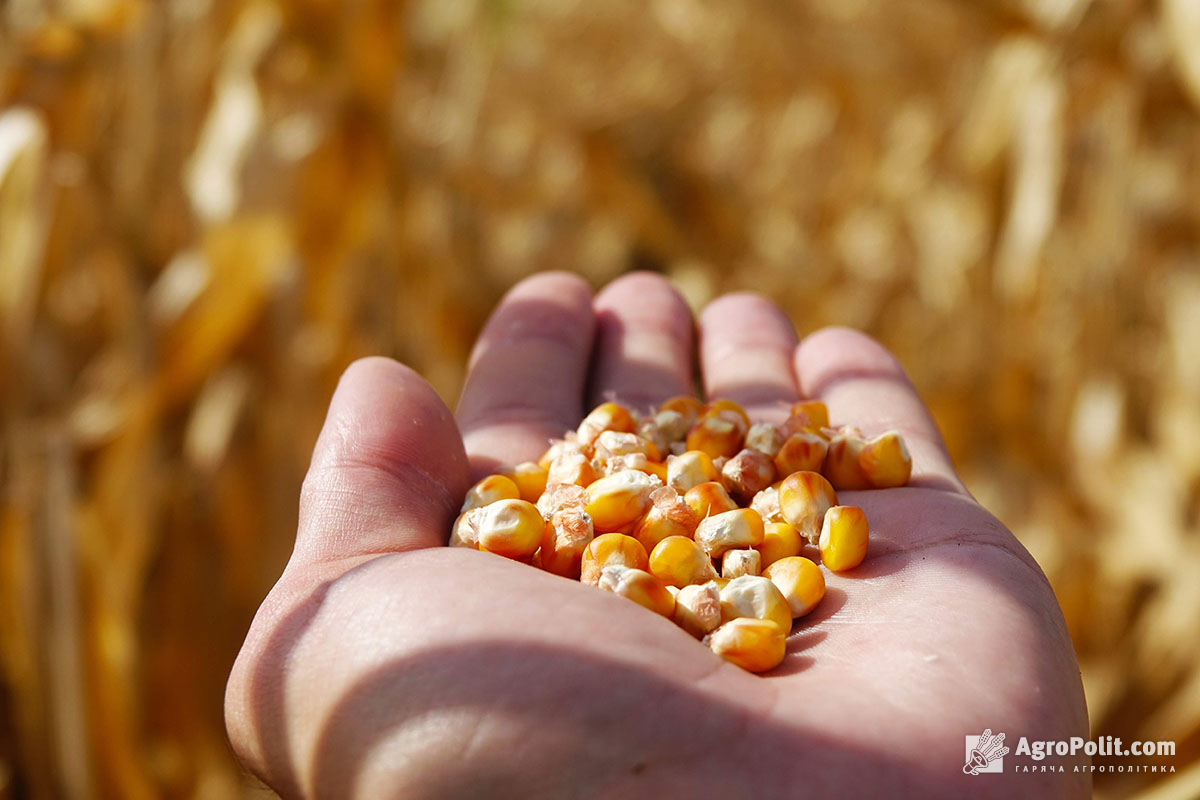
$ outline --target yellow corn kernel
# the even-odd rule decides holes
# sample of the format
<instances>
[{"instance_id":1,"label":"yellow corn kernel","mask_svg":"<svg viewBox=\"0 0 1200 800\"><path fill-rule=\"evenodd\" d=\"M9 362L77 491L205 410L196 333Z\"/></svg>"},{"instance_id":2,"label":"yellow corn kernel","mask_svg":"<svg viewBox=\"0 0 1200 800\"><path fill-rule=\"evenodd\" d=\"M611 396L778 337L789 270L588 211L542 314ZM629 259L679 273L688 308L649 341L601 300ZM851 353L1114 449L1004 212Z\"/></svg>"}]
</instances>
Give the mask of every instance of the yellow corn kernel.
<instances>
[{"instance_id":1,"label":"yellow corn kernel","mask_svg":"<svg viewBox=\"0 0 1200 800\"><path fill-rule=\"evenodd\" d=\"M808 420L808 427L818 430L829 426L829 417L826 403L819 401L801 401L791 405L790 414L794 416L805 415Z\"/></svg>"},{"instance_id":2,"label":"yellow corn kernel","mask_svg":"<svg viewBox=\"0 0 1200 800\"><path fill-rule=\"evenodd\" d=\"M687 490L684 496L685 501L696 515L698 519L702 520L712 515L734 510L738 508L737 503L730 498L723 485L714 481L699 484Z\"/></svg>"},{"instance_id":3,"label":"yellow corn kernel","mask_svg":"<svg viewBox=\"0 0 1200 800\"><path fill-rule=\"evenodd\" d=\"M658 579L644 570L616 565L610 565L602 569L597 584L602 589L631 600L656 613L669 618L673 616L676 604L675 598Z\"/></svg>"},{"instance_id":4,"label":"yellow corn kernel","mask_svg":"<svg viewBox=\"0 0 1200 800\"><path fill-rule=\"evenodd\" d=\"M819 471L824 463L829 443L823 438L815 433L805 430L792 434L784 443L775 456L774 463L779 475L788 475L798 471Z\"/></svg>"},{"instance_id":5,"label":"yellow corn kernel","mask_svg":"<svg viewBox=\"0 0 1200 800\"><path fill-rule=\"evenodd\" d=\"M466 511L483 507L497 501L505 499L520 499L520 491L516 483L511 479L503 475L493 474L483 478L468 490L460 511Z\"/></svg>"},{"instance_id":6,"label":"yellow corn kernel","mask_svg":"<svg viewBox=\"0 0 1200 800\"><path fill-rule=\"evenodd\" d=\"M650 494L651 507L631 533L649 552L662 540L671 536L691 537L698 522L697 517L676 490L668 486L662 486Z\"/></svg>"},{"instance_id":7,"label":"yellow corn kernel","mask_svg":"<svg viewBox=\"0 0 1200 800\"><path fill-rule=\"evenodd\" d=\"M659 461L650 461L643 466L638 468L657 478L665 485L667 482L668 476L667 465Z\"/></svg>"},{"instance_id":8,"label":"yellow corn kernel","mask_svg":"<svg viewBox=\"0 0 1200 800\"><path fill-rule=\"evenodd\" d=\"M749 416L741 405L731 400L725 399L720 399L709 402L705 408L704 415L721 415L732 420L736 418L740 421L740 429L743 437L750 427L751 423Z\"/></svg>"},{"instance_id":9,"label":"yellow corn kernel","mask_svg":"<svg viewBox=\"0 0 1200 800\"><path fill-rule=\"evenodd\" d=\"M694 422L678 411L669 409L659 411L653 415L642 420L638 423L637 431L640 435L654 443L662 454L669 453L671 443L682 442Z\"/></svg>"},{"instance_id":10,"label":"yellow corn kernel","mask_svg":"<svg viewBox=\"0 0 1200 800\"><path fill-rule=\"evenodd\" d=\"M659 460L661 455L657 447L650 441L635 433L626 433L615 431L603 431L597 438L594 445L596 458L603 461L618 456L627 456L635 454L640 454L651 460Z\"/></svg>"},{"instance_id":11,"label":"yellow corn kernel","mask_svg":"<svg viewBox=\"0 0 1200 800\"><path fill-rule=\"evenodd\" d=\"M755 548L761 555L761 567L760 572L775 562L787 557L798 556L803 550L804 540L794 527L784 522L764 522L764 541Z\"/></svg>"},{"instance_id":12,"label":"yellow corn kernel","mask_svg":"<svg viewBox=\"0 0 1200 800\"><path fill-rule=\"evenodd\" d=\"M544 524L541 514L533 504L519 499L503 499L481 508L475 520L480 549L513 559L523 559L531 557L537 550L541 543Z\"/></svg>"},{"instance_id":13,"label":"yellow corn kernel","mask_svg":"<svg viewBox=\"0 0 1200 800\"><path fill-rule=\"evenodd\" d=\"M741 447L745 430L739 426L740 420L730 412L703 415L689 431L685 440L687 450L701 450L713 458L735 455Z\"/></svg>"},{"instance_id":14,"label":"yellow corn kernel","mask_svg":"<svg viewBox=\"0 0 1200 800\"><path fill-rule=\"evenodd\" d=\"M792 613L787 599L773 581L763 576L744 575L732 579L720 590L722 617L725 622L740 617L750 617L775 623L786 633L790 631L792 622Z\"/></svg>"},{"instance_id":15,"label":"yellow corn kernel","mask_svg":"<svg viewBox=\"0 0 1200 800\"><path fill-rule=\"evenodd\" d=\"M751 501L749 507L758 512L765 522L781 522L782 518L780 513L778 497L778 490L776 485L772 485L758 492Z\"/></svg>"},{"instance_id":16,"label":"yellow corn kernel","mask_svg":"<svg viewBox=\"0 0 1200 800\"><path fill-rule=\"evenodd\" d=\"M822 472L837 490L858 490L872 488L865 474L860 459L861 453L865 443L863 439L851 433L840 432L835 434L830 438Z\"/></svg>"},{"instance_id":17,"label":"yellow corn kernel","mask_svg":"<svg viewBox=\"0 0 1200 800\"><path fill-rule=\"evenodd\" d=\"M587 490L582 487L571 483L550 483L545 491L537 501L536 505L543 516L548 519L557 511L569 508L573 508L582 511L588 502Z\"/></svg>"},{"instance_id":18,"label":"yellow corn kernel","mask_svg":"<svg viewBox=\"0 0 1200 800\"><path fill-rule=\"evenodd\" d=\"M572 439L559 439L553 441L537 462L540 467L548 470L556 458L567 453L584 453L586 456L585 450L582 445Z\"/></svg>"},{"instance_id":19,"label":"yellow corn kernel","mask_svg":"<svg viewBox=\"0 0 1200 800\"><path fill-rule=\"evenodd\" d=\"M452 547L465 547L478 550L478 534L475 523L478 509L461 512L454 522L448 543Z\"/></svg>"},{"instance_id":20,"label":"yellow corn kernel","mask_svg":"<svg viewBox=\"0 0 1200 800\"><path fill-rule=\"evenodd\" d=\"M650 495L656 487L657 479L637 470L625 470L592 482L587 488L589 500L585 510L592 518L595 531L603 533L616 532L635 524L650 508Z\"/></svg>"},{"instance_id":21,"label":"yellow corn kernel","mask_svg":"<svg viewBox=\"0 0 1200 800\"><path fill-rule=\"evenodd\" d=\"M866 556L869 534L867 519L863 510L854 506L834 506L826 511L819 541L822 561L827 568L835 572L846 571L858 566Z\"/></svg>"},{"instance_id":22,"label":"yellow corn kernel","mask_svg":"<svg viewBox=\"0 0 1200 800\"><path fill-rule=\"evenodd\" d=\"M690 396L677 396L664 401L659 407L659 412L668 411L676 412L682 416L687 428L693 426L704 410L704 404L697 398Z\"/></svg>"},{"instance_id":23,"label":"yellow corn kernel","mask_svg":"<svg viewBox=\"0 0 1200 800\"><path fill-rule=\"evenodd\" d=\"M745 447L761 452L769 458L774 458L779 451L786 439L780 426L767 422L759 422L750 426L745 438Z\"/></svg>"},{"instance_id":24,"label":"yellow corn kernel","mask_svg":"<svg viewBox=\"0 0 1200 800\"><path fill-rule=\"evenodd\" d=\"M775 469L770 458L757 450L746 448L725 463L721 470L721 482L731 497L740 502L749 502L760 491L770 486L775 476Z\"/></svg>"},{"instance_id":25,"label":"yellow corn kernel","mask_svg":"<svg viewBox=\"0 0 1200 800\"><path fill-rule=\"evenodd\" d=\"M593 409L583 420L578 427L577 436L580 443L584 445L592 445L604 431L613 431L629 433L635 431L635 422L629 411L622 406L614 402L605 402Z\"/></svg>"},{"instance_id":26,"label":"yellow corn kernel","mask_svg":"<svg viewBox=\"0 0 1200 800\"><path fill-rule=\"evenodd\" d=\"M824 576L819 567L809 559L798 556L792 556L778 560L763 570L762 576L775 584L787 602L792 616L798 618L811 612L820 602L824 596L826 588Z\"/></svg>"},{"instance_id":27,"label":"yellow corn kernel","mask_svg":"<svg viewBox=\"0 0 1200 800\"><path fill-rule=\"evenodd\" d=\"M695 486L704 483L718 480L719 474L713 465L711 457L706 452L689 450L680 455L667 457L667 483L680 492L686 492Z\"/></svg>"},{"instance_id":28,"label":"yellow corn kernel","mask_svg":"<svg viewBox=\"0 0 1200 800\"><path fill-rule=\"evenodd\" d=\"M756 549L733 549L725 552L722 558L721 576L729 580L747 575L756 576L760 574L761 568L761 555Z\"/></svg>"},{"instance_id":29,"label":"yellow corn kernel","mask_svg":"<svg viewBox=\"0 0 1200 800\"><path fill-rule=\"evenodd\" d=\"M681 588L694 584L708 582L718 576L708 555L692 539L682 536L671 536L659 542L653 549L649 557L649 571L664 583Z\"/></svg>"},{"instance_id":30,"label":"yellow corn kernel","mask_svg":"<svg viewBox=\"0 0 1200 800\"><path fill-rule=\"evenodd\" d=\"M599 475L591 461L584 454L577 452L566 452L554 459L548 470L548 483L568 483L586 487L598 479Z\"/></svg>"},{"instance_id":31,"label":"yellow corn kernel","mask_svg":"<svg viewBox=\"0 0 1200 800\"><path fill-rule=\"evenodd\" d=\"M591 518L579 508L568 508L555 512L545 524L539 552L542 569L567 578L577 579L580 574L583 551L594 538L594 533Z\"/></svg>"},{"instance_id":32,"label":"yellow corn kernel","mask_svg":"<svg viewBox=\"0 0 1200 800\"><path fill-rule=\"evenodd\" d=\"M832 485L819 473L808 471L801 471L790 474L779 486L778 495L781 514L784 520L810 541L815 542L818 538L825 511L830 507L837 504L837 497Z\"/></svg>"},{"instance_id":33,"label":"yellow corn kernel","mask_svg":"<svg viewBox=\"0 0 1200 800\"><path fill-rule=\"evenodd\" d=\"M714 582L689 585L679 589L675 596L675 610L673 616L673 621L691 635L697 638L702 638L717 628L721 623L720 590Z\"/></svg>"},{"instance_id":34,"label":"yellow corn kernel","mask_svg":"<svg viewBox=\"0 0 1200 800\"><path fill-rule=\"evenodd\" d=\"M581 582L596 585L600 577L603 567L616 565L645 570L648 566L648 556L644 547L632 537L617 533L608 533L596 537L585 547L581 560Z\"/></svg>"},{"instance_id":35,"label":"yellow corn kernel","mask_svg":"<svg viewBox=\"0 0 1200 800\"><path fill-rule=\"evenodd\" d=\"M698 525L694 535L695 542L712 558L720 557L726 550L752 548L762 543L764 534L764 524L758 513L752 509L738 508L705 518Z\"/></svg>"},{"instance_id":36,"label":"yellow corn kernel","mask_svg":"<svg viewBox=\"0 0 1200 800\"><path fill-rule=\"evenodd\" d=\"M901 435L893 430L866 442L862 447L859 457L859 466L872 488L890 488L903 486L908 482L912 471L912 459Z\"/></svg>"},{"instance_id":37,"label":"yellow corn kernel","mask_svg":"<svg viewBox=\"0 0 1200 800\"><path fill-rule=\"evenodd\" d=\"M520 498L529 502L536 503L546 489L548 474L548 470L533 462L524 462L516 465L506 472L505 476L514 482L520 492Z\"/></svg>"},{"instance_id":38,"label":"yellow corn kernel","mask_svg":"<svg viewBox=\"0 0 1200 800\"><path fill-rule=\"evenodd\" d=\"M703 640L712 651L724 659L750 672L764 672L772 669L782 662L786 653L786 640L787 632L772 622L746 617L739 617L723 624Z\"/></svg>"}]
</instances>

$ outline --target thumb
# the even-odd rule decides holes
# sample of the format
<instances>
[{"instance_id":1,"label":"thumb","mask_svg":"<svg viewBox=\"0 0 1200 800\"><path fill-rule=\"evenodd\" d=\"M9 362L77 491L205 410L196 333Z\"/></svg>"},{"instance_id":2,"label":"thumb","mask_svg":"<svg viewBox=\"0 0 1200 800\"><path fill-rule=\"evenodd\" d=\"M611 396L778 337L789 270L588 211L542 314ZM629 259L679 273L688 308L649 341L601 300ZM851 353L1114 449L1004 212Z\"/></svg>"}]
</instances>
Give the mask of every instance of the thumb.
<instances>
[{"instance_id":1,"label":"thumb","mask_svg":"<svg viewBox=\"0 0 1200 800\"><path fill-rule=\"evenodd\" d=\"M293 560L310 563L443 545L468 483L468 464L460 435L452 413L425 380L413 370L391 359L373 356L350 364L336 388L301 491L299 526Z\"/></svg>"}]
</instances>

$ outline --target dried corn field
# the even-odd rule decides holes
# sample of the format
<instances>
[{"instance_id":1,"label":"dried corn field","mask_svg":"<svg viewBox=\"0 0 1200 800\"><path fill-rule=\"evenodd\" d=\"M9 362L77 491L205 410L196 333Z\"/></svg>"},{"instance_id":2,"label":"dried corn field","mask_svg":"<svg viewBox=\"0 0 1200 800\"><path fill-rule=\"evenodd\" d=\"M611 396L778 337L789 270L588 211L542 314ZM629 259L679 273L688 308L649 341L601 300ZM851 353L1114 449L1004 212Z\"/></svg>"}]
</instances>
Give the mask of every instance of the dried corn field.
<instances>
[{"instance_id":1,"label":"dried corn field","mask_svg":"<svg viewBox=\"0 0 1200 800\"><path fill-rule=\"evenodd\" d=\"M1190 0L759 0L720 4L703 0L429 0L409 3L242 0L7 0L0 11L0 798L252 796L263 793L231 760L220 723L223 681L251 616L289 553L300 481L334 381L352 357L383 352L415 366L452 403L473 336L502 290L533 270L568 267L598 284L632 267L666 272L697 306L724 289L754 288L780 300L802 333L832 321L866 328L900 354L934 411L969 486L1031 549L1055 584L1080 657L1095 735L1177 741L1176 774L1096 774L1098 797L1200 797L1200 103L1200 5Z\"/></svg>"}]
</instances>

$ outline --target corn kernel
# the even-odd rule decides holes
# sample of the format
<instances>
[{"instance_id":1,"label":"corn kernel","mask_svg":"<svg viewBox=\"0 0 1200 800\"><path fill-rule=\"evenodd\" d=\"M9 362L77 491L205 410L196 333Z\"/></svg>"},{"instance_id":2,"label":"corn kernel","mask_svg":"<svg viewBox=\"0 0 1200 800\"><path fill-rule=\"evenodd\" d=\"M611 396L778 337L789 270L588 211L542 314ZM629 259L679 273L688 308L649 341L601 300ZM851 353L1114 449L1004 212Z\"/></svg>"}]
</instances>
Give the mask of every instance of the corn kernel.
<instances>
[{"instance_id":1,"label":"corn kernel","mask_svg":"<svg viewBox=\"0 0 1200 800\"><path fill-rule=\"evenodd\" d=\"M465 547L478 550L479 541L475 522L477 515L478 509L461 512L453 524L448 543L450 547Z\"/></svg>"},{"instance_id":2,"label":"corn kernel","mask_svg":"<svg viewBox=\"0 0 1200 800\"><path fill-rule=\"evenodd\" d=\"M786 653L786 632L772 622L746 617L739 617L723 624L704 639L713 652L730 662L750 672L765 672L779 665L783 660Z\"/></svg>"},{"instance_id":3,"label":"corn kernel","mask_svg":"<svg viewBox=\"0 0 1200 800\"><path fill-rule=\"evenodd\" d=\"M859 466L872 488L890 488L904 486L911 476L912 460L904 441L898 432L890 431L864 443L859 456Z\"/></svg>"},{"instance_id":4,"label":"corn kernel","mask_svg":"<svg viewBox=\"0 0 1200 800\"><path fill-rule=\"evenodd\" d=\"M504 474L515 483L520 493L520 498L529 502L536 503L545 491L548 477L548 470L533 462L524 462L514 466Z\"/></svg>"},{"instance_id":5,"label":"corn kernel","mask_svg":"<svg viewBox=\"0 0 1200 800\"><path fill-rule=\"evenodd\" d=\"M602 569L597 584L602 589L631 600L656 613L669 618L673 616L676 604L676 599L657 578L644 570L617 565L609 565Z\"/></svg>"},{"instance_id":6,"label":"corn kernel","mask_svg":"<svg viewBox=\"0 0 1200 800\"><path fill-rule=\"evenodd\" d=\"M770 458L759 451L747 448L742 450L723 465L721 472L721 482L732 498L742 502L748 502L760 491L770 486L775 476L775 469Z\"/></svg>"},{"instance_id":7,"label":"corn kernel","mask_svg":"<svg viewBox=\"0 0 1200 800\"><path fill-rule=\"evenodd\" d=\"M585 448L573 439L574 433L568 435L573 438L554 440L542 455L537 462L540 467L548 470L556 458L567 453L581 453L586 455Z\"/></svg>"},{"instance_id":8,"label":"corn kernel","mask_svg":"<svg viewBox=\"0 0 1200 800\"><path fill-rule=\"evenodd\" d=\"M686 450L701 450L713 458L735 455L741 447L745 430L739 427L740 419L726 411L724 415L720 413L703 415L689 431L686 438Z\"/></svg>"},{"instance_id":9,"label":"corn kernel","mask_svg":"<svg viewBox=\"0 0 1200 800\"><path fill-rule=\"evenodd\" d=\"M685 501L696 515L698 519L702 520L712 515L734 510L739 507L729 496L722 484L713 481L699 484L687 490L684 496Z\"/></svg>"},{"instance_id":10,"label":"corn kernel","mask_svg":"<svg viewBox=\"0 0 1200 800\"><path fill-rule=\"evenodd\" d=\"M667 483L680 492L686 492L695 486L704 483L718 480L719 474L712 463L711 457L703 451L687 451L680 455L667 457Z\"/></svg>"},{"instance_id":11,"label":"corn kernel","mask_svg":"<svg viewBox=\"0 0 1200 800\"><path fill-rule=\"evenodd\" d=\"M739 426L743 437L750 427L751 423L749 416L742 406L734 401L726 399L720 399L709 402L705 408L704 415L720 415L732 420L736 419L740 422Z\"/></svg>"},{"instance_id":12,"label":"corn kernel","mask_svg":"<svg viewBox=\"0 0 1200 800\"><path fill-rule=\"evenodd\" d=\"M826 404L820 401L801 401L791 405L790 414L794 417L802 414L808 418L808 427L818 430L829 426L828 410Z\"/></svg>"},{"instance_id":13,"label":"corn kernel","mask_svg":"<svg viewBox=\"0 0 1200 800\"><path fill-rule=\"evenodd\" d=\"M648 551L652 551L659 542L671 536L692 537L699 519L675 489L664 485L650 494L651 507L631 533Z\"/></svg>"},{"instance_id":14,"label":"corn kernel","mask_svg":"<svg viewBox=\"0 0 1200 800\"><path fill-rule=\"evenodd\" d=\"M865 441L852 433L838 432L831 436L822 472L837 490L858 490L870 488L870 483L863 470L860 458Z\"/></svg>"},{"instance_id":15,"label":"corn kernel","mask_svg":"<svg viewBox=\"0 0 1200 800\"><path fill-rule=\"evenodd\" d=\"M761 568L761 557L759 551L752 549L735 549L726 551L722 558L721 576L730 580L747 575L756 576L760 574Z\"/></svg>"},{"instance_id":16,"label":"corn kernel","mask_svg":"<svg viewBox=\"0 0 1200 800\"><path fill-rule=\"evenodd\" d=\"M823 438L815 433L806 430L792 434L784 443L774 458L774 465L780 475L788 475L798 471L819 471L824 463L829 443Z\"/></svg>"},{"instance_id":17,"label":"corn kernel","mask_svg":"<svg viewBox=\"0 0 1200 800\"><path fill-rule=\"evenodd\" d=\"M692 584L705 583L718 576L709 557L699 545L691 539L683 536L671 536L659 542L654 548L649 557L649 571L664 583L681 588Z\"/></svg>"},{"instance_id":18,"label":"corn kernel","mask_svg":"<svg viewBox=\"0 0 1200 800\"><path fill-rule=\"evenodd\" d=\"M655 414L640 421L637 430L640 435L654 443L664 455L669 451L671 443L683 440L693 423L683 414L674 410L661 410Z\"/></svg>"},{"instance_id":19,"label":"corn kernel","mask_svg":"<svg viewBox=\"0 0 1200 800\"><path fill-rule=\"evenodd\" d=\"M519 499L503 499L483 507L476 518L476 526L480 549L513 559L530 558L537 550L541 543L544 524L541 514L533 504Z\"/></svg>"},{"instance_id":20,"label":"corn kernel","mask_svg":"<svg viewBox=\"0 0 1200 800\"><path fill-rule=\"evenodd\" d=\"M794 527L784 522L764 522L764 541L755 548L761 555L761 567L760 572L775 562L787 557L798 556L803 550L804 540Z\"/></svg>"},{"instance_id":21,"label":"corn kernel","mask_svg":"<svg viewBox=\"0 0 1200 800\"><path fill-rule=\"evenodd\" d=\"M791 615L796 618L803 616L811 612L824 597L826 588L824 576L819 567L809 559L798 556L793 556L781 559L768 566L762 573L763 577L769 579L779 589L789 606Z\"/></svg>"},{"instance_id":22,"label":"corn kernel","mask_svg":"<svg viewBox=\"0 0 1200 800\"><path fill-rule=\"evenodd\" d=\"M693 426L704 410L704 404L696 398L691 396L677 396L664 401L659 407L658 411L674 411L682 416L687 428Z\"/></svg>"},{"instance_id":23,"label":"corn kernel","mask_svg":"<svg viewBox=\"0 0 1200 800\"><path fill-rule=\"evenodd\" d=\"M575 579L579 577L583 552L594 537L592 519L579 508L567 508L556 512L545 523L539 552L542 569L564 577Z\"/></svg>"},{"instance_id":24,"label":"corn kernel","mask_svg":"<svg viewBox=\"0 0 1200 800\"><path fill-rule=\"evenodd\" d=\"M779 451L786 439L779 425L767 422L760 422L752 425L747 432L745 439L745 447L761 452L770 458L774 458Z\"/></svg>"},{"instance_id":25,"label":"corn kernel","mask_svg":"<svg viewBox=\"0 0 1200 800\"><path fill-rule=\"evenodd\" d=\"M645 570L648 566L648 556L644 547L632 537L617 533L608 533L596 537L585 547L581 560L581 582L597 585L603 567L616 565Z\"/></svg>"},{"instance_id":26,"label":"corn kernel","mask_svg":"<svg viewBox=\"0 0 1200 800\"><path fill-rule=\"evenodd\" d=\"M740 617L750 617L775 623L786 633L790 631L792 622L792 614L788 601L775 583L766 577L746 575L732 579L720 590L722 617L725 622Z\"/></svg>"},{"instance_id":27,"label":"corn kernel","mask_svg":"<svg viewBox=\"0 0 1200 800\"><path fill-rule=\"evenodd\" d=\"M588 495L585 488L572 483L551 483L536 503L539 510L545 518L549 518L557 511L569 508L574 508L582 512L588 501Z\"/></svg>"},{"instance_id":28,"label":"corn kernel","mask_svg":"<svg viewBox=\"0 0 1200 800\"><path fill-rule=\"evenodd\" d=\"M635 430L635 422L629 411L617 403L611 402L606 402L599 405L590 412L579 425L577 432L578 439L581 444L592 445L602 432L611 431L630 433Z\"/></svg>"},{"instance_id":29,"label":"corn kernel","mask_svg":"<svg viewBox=\"0 0 1200 800\"><path fill-rule=\"evenodd\" d=\"M516 483L505 475L493 474L483 478L468 490L460 511L466 511L483 507L497 501L505 499L520 499L520 491Z\"/></svg>"},{"instance_id":30,"label":"corn kernel","mask_svg":"<svg viewBox=\"0 0 1200 800\"><path fill-rule=\"evenodd\" d=\"M869 534L867 519L862 509L854 506L833 506L826 511L819 541L822 561L828 569L838 572L849 570L859 565L865 557L867 551Z\"/></svg>"},{"instance_id":31,"label":"corn kernel","mask_svg":"<svg viewBox=\"0 0 1200 800\"><path fill-rule=\"evenodd\" d=\"M811 542L815 542L818 538L825 511L830 507L837 504L837 497L832 485L819 473L808 471L799 471L791 474L781 482L778 492L781 513L785 521Z\"/></svg>"},{"instance_id":32,"label":"corn kernel","mask_svg":"<svg viewBox=\"0 0 1200 800\"><path fill-rule=\"evenodd\" d=\"M593 464L584 454L577 452L566 452L554 459L548 470L548 483L570 483L586 487L598 479L599 475Z\"/></svg>"},{"instance_id":33,"label":"corn kernel","mask_svg":"<svg viewBox=\"0 0 1200 800\"><path fill-rule=\"evenodd\" d=\"M650 494L656 487L657 479L637 470L626 470L597 480L587 487L589 501L584 510L592 517L595 530L603 533L619 531L634 524L646 513L650 506Z\"/></svg>"},{"instance_id":34,"label":"corn kernel","mask_svg":"<svg viewBox=\"0 0 1200 800\"><path fill-rule=\"evenodd\" d=\"M781 522L782 518L780 510L777 485L771 485L757 493L752 500L749 507L758 512L765 522Z\"/></svg>"},{"instance_id":35,"label":"corn kernel","mask_svg":"<svg viewBox=\"0 0 1200 800\"><path fill-rule=\"evenodd\" d=\"M615 431L603 431L597 438L594 445L596 458L603 461L616 456L628 456L634 454L640 454L651 460L658 460L662 457L657 447L651 442L635 433L626 433Z\"/></svg>"},{"instance_id":36,"label":"corn kernel","mask_svg":"<svg viewBox=\"0 0 1200 800\"><path fill-rule=\"evenodd\" d=\"M715 583L710 583L688 585L678 590L674 597L676 602L673 621L691 635L697 638L702 638L717 628L722 622L719 589Z\"/></svg>"},{"instance_id":37,"label":"corn kernel","mask_svg":"<svg viewBox=\"0 0 1200 800\"><path fill-rule=\"evenodd\" d=\"M755 510L739 508L705 518L698 525L694 536L697 544L711 557L715 558L723 555L726 550L752 548L762 542L764 534L764 526L761 518Z\"/></svg>"}]
</instances>

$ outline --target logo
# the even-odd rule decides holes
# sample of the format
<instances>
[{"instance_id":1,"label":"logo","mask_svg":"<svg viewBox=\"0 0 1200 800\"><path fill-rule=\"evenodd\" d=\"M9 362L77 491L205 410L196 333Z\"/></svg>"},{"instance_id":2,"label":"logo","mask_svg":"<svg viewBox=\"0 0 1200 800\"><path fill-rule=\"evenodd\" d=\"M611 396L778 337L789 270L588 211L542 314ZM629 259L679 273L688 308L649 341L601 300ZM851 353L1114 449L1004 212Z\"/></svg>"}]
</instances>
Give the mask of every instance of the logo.
<instances>
[{"instance_id":1,"label":"logo","mask_svg":"<svg viewBox=\"0 0 1200 800\"><path fill-rule=\"evenodd\" d=\"M966 762L963 768L964 774L975 775L982 773L1001 773L1003 769L1003 756L1010 752L1009 748L1003 745L1005 737L1003 733L993 735L991 729L987 729L977 737L969 735L965 736L965 752Z\"/></svg>"}]
</instances>

